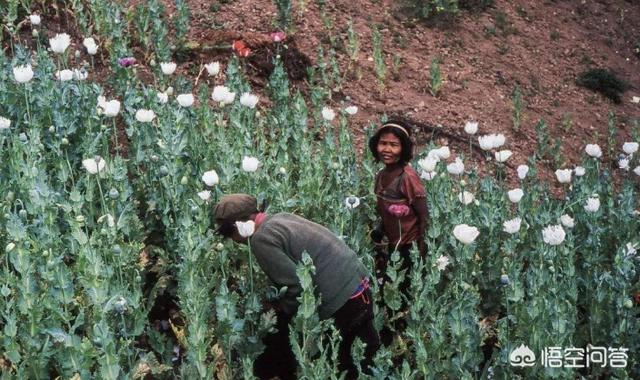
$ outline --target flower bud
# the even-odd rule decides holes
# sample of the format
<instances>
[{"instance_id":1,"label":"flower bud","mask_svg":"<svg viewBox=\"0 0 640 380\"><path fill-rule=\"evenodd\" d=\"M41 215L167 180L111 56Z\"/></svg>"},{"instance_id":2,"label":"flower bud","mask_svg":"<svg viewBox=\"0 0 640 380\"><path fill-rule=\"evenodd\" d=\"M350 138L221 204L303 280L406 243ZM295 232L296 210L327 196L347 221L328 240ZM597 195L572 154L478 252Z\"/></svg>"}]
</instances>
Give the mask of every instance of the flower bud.
<instances>
[{"instance_id":1,"label":"flower bud","mask_svg":"<svg viewBox=\"0 0 640 380\"><path fill-rule=\"evenodd\" d=\"M79 215L75 217L76 222L81 223L83 223L85 221L85 217L83 215Z\"/></svg>"},{"instance_id":2,"label":"flower bud","mask_svg":"<svg viewBox=\"0 0 640 380\"><path fill-rule=\"evenodd\" d=\"M628 299L624 301L624 307L630 309L633 307L633 303L631 299Z\"/></svg>"},{"instance_id":3,"label":"flower bud","mask_svg":"<svg viewBox=\"0 0 640 380\"><path fill-rule=\"evenodd\" d=\"M26 210L25 209L21 209L18 214L19 214L20 218L25 219L27 218L28 214Z\"/></svg>"},{"instance_id":4,"label":"flower bud","mask_svg":"<svg viewBox=\"0 0 640 380\"><path fill-rule=\"evenodd\" d=\"M16 246L15 243L12 242L8 244L7 245L5 249L5 253L6 251L7 253L12 251L15 247Z\"/></svg>"},{"instance_id":5,"label":"flower bud","mask_svg":"<svg viewBox=\"0 0 640 380\"><path fill-rule=\"evenodd\" d=\"M69 144L69 140L65 137L66 138L62 138L61 141L61 145L65 145L65 146Z\"/></svg>"},{"instance_id":6,"label":"flower bud","mask_svg":"<svg viewBox=\"0 0 640 380\"><path fill-rule=\"evenodd\" d=\"M169 169L164 165L163 165L160 167L159 174L160 177L164 177L168 175L169 173Z\"/></svg>"},{"instance_id":7,"label":"flower bud","mask_svg":"<svg viewBox=\"0 0 640 380\"><path fill-rule=\"evenodd\" d=\"M222 251L224 249L224 245L221 243L217 243L215 247L215 250L220 251Z\"/></svg>"},{"instance_id":8,"label":"flower bud","mask_svg":"<svg viewBox=\"0 0 640 380\"><path fill-rule=\"evenodd\" d=\"M5 200L9 203L13 202L13 201L15 198L15 193L12 191L8 191L5 197Z\"/></svg>"},{"instance_id":9,"label":"flower bud","mask_svg":"<svg viewBox=\"0 0 640 380\"><path fill-rule=\"evenodd\" d=\"M116 199L119 197L119 191L117 189L113 188L111 188L109 192L109 196L110 198L115 200Z\"/></svg>"},{"instance_id":10,"label":"flower bud","mask_svg":"<svg viewBox=\"0 0 640 380\"><path fill-rule=\"evenodd\" d=\"M121 247L117 244L115 244L112 248L112 252L117 255L121 254L122 252L122 251Z\"/></svg>"},{"instance_id":11,"label":"flower bud","mask_svg":"<svg viewBox=\"0 0 640 380\"><path fill-rule=\"evenodd\" d=\"M32 37L37 38L39 35L39 33L37 29L33 29L32 32Z\"/></svg>"},{"instance_id":12,"label":"flower bud","mask_svg":"<svg viewBox=\"0 0 640 380\"><path fill-rule=\"evenodd\" d=\"M50 134L51 133L54 133L55 131L55 127L53 126L49 126L48 130Z\"/></svg>"},{"instance_id":13,"label":"flower bud","mask_svg":"<svg viewBox=\"0 0 640 380\"><path fill-rule=\"evenodd\" d=\"M500 280L501 284L504 286L510 285L509 284L509 278L507 274L502 274Z\"/></svg>"},{"instance_id":14,"label":"flower bud","mask_svg":"<svg viewBox=\"0 0 640 380\"><path fill-rule=\"evenodd\" d=\"M183 185L187 185L188 183L188 178L186 176L182 176L180 183Z\"/></svg>"}]
</instances>

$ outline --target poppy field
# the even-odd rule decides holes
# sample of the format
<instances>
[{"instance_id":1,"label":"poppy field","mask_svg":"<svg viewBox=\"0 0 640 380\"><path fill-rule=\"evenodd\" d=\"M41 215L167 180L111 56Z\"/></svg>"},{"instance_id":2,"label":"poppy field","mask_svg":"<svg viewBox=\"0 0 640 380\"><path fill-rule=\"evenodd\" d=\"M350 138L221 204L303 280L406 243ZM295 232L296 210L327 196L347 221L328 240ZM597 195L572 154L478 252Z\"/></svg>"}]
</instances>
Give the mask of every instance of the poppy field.
<instances>
[{"instance_id":1,"label":"poppy field","mask_svg":"<svg viewBox=\"0 0 640 380\"><path fill-rule=\"evenodd\" d=\"M171 29L156 16L157 0L136 14L126 13L119 2L92 0L70 4L81 36L48 29L48 14L28 13L30 1L0 3L15 38L1 41L0 74L0 379L252 379L252 362L264 348L260 340L275 324L275 315L263 306L283 290L274 288L249 255L249 249L216 236L211 218L212 205L225 193L247 192L268 203L268 213L292 212L326 226L347 243L374 274L374 247L369 234L376 220L373 180L380 167L368 152L357 154L352 118L363 104L332 101L327 81L330 65L319 65L310 71L309 87L304 93L290 83L284 65L276 55L266 86L258 93L247 76L243 58L253 53L241 40L229 45L227 61L200 62L197 76L177 71L168 42L182 39L189 20L179 1ZM539 171L548 169L548 147L541 143L535 155L516 159L499 127L482 120L466 122L469 146L420 146L412 164L425 183L430 219L426 236L428 255L423 259L414 251L412 272L400 269L399 254L392 254L387 274L391 280L380 294L375 280L376 327L391 326L396 319L405 319L407 328L377 354L371 379L565 379L588 378L634 379L640 377L640 197L640 122L634 121L632 140L625 141L616 134L615 115L610 114L607 145L586 144L581 161L553 168L553 182L539 181ZM305 379L338 379L336 349L339 337L330 320L319 320L312 286L313 264L306 260L297 267L303 291L290 338L299 365L298 376ZM146 41L150 54L132 55L131 31ZM286 47L285 33L270 36L278 53ZM410 278L410 294L401 294L398 283ZM356 344L352 355L362 358L364 346ZM370 124L361 132L366 139L377 125ZM480 162L495 174L479 175ZM151 80L139 74L143 65L152 75ZM536 361L522 364L520 358L533 355ZM407 297L409 310L401 310L402 297ZM480 152L471 151L471 143L480 145Z\"/></svg>"}]
</instances>

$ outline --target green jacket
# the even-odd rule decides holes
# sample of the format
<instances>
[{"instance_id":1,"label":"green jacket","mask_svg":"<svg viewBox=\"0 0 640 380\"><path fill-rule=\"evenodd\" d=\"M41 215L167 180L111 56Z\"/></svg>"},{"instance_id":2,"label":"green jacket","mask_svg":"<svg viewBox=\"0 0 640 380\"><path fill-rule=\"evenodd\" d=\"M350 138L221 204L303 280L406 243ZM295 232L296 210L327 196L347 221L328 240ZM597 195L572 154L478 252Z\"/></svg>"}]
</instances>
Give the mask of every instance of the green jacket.
<instances>
[{"instance_id":1,"label":"green jacket","mask_svg":"<svg viewBox=\"0 0 640 380\"><path fill-rule=\"evenodd\" d=\"M306 251L311 258L316 269L313 281L315 288L315 295L320 298L319 316L322 320L331 317L350 297L356 290L362 278L368 276L368 272L353 251L327 228L298 216L288 213L280 213L272 215L268 215L250 239L250 247L260 266L272 282L278 287L287 286L287 291L280 300L283 311L292 315L297 309L298 303L296 299L302 291L296 272L296 266L301 260L302 253Z\"/></svg>"}]
</instances>

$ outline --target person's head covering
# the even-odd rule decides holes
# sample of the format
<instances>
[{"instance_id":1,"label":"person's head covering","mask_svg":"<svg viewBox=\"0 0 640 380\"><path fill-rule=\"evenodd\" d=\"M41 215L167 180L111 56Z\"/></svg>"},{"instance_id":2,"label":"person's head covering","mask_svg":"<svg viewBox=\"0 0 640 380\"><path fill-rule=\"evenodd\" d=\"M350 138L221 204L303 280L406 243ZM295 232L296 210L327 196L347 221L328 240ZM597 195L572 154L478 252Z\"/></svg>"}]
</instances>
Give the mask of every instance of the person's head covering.
<instances>
[{"instance_id":1,"label":"person's head covering","mask_svg":"<svg viewBox=\"0 0 640 380\"><path fill-rule=\"evenodd\" d=\"M218 224L240 221L248 219L250 215L258 213L257 200L255 197L247 194L231 194L222 197L218 203L214 205L213 212L213 216Z\"/></svg>"}]
</instances>

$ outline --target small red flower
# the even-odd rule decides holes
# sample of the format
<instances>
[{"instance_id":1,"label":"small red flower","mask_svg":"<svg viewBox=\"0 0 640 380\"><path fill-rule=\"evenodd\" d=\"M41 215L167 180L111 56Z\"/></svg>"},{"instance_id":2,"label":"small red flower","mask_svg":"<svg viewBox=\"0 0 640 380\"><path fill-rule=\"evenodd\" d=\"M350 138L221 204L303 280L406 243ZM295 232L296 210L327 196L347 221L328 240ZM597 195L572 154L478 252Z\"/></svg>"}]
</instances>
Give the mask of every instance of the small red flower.
<instances>
[{"instance_id":1,"label":"small red flower","mask_svg":"<svg viewBox=\"0 0 640 380\"><path fill-rule=\"evenodd\" d=\"M271 39L275 42L280 42L285 40L286 39L286 35L284 32L280 31L271 33L270 34Z\"/></svg>"},{"instance_id":2,"label":"small red flower","mask_svg":"<svg viewBox=\"0 0 640 380\"><path fill-rule=\"evenodd\" d=\"M235 40L232 45L232 49L241 57L246 57L250 55L251 51L252 50L248 47L246 45L242 40Z\"/></svg>"},{"instance_id":3,"label":"small red flower","mask_svg":"<svg viewBox=\"0 0 640 380\"><path fill-rule=\"evenodd\" d=\"M405 205L401 204L393 204L388 207L388 211L393 215L399 218L408 215L410 211L409 207Z\"/></svg>"},{"instance_id":4,"label":"small red flower","mask_svg":"<svg viewBox=\"0 0 640 380\"><path fill-rule=\"evenodd\" d=\"M633 297L637 305L640 305L640 292L636 292Z\"/></svg>"}]
</instances>

